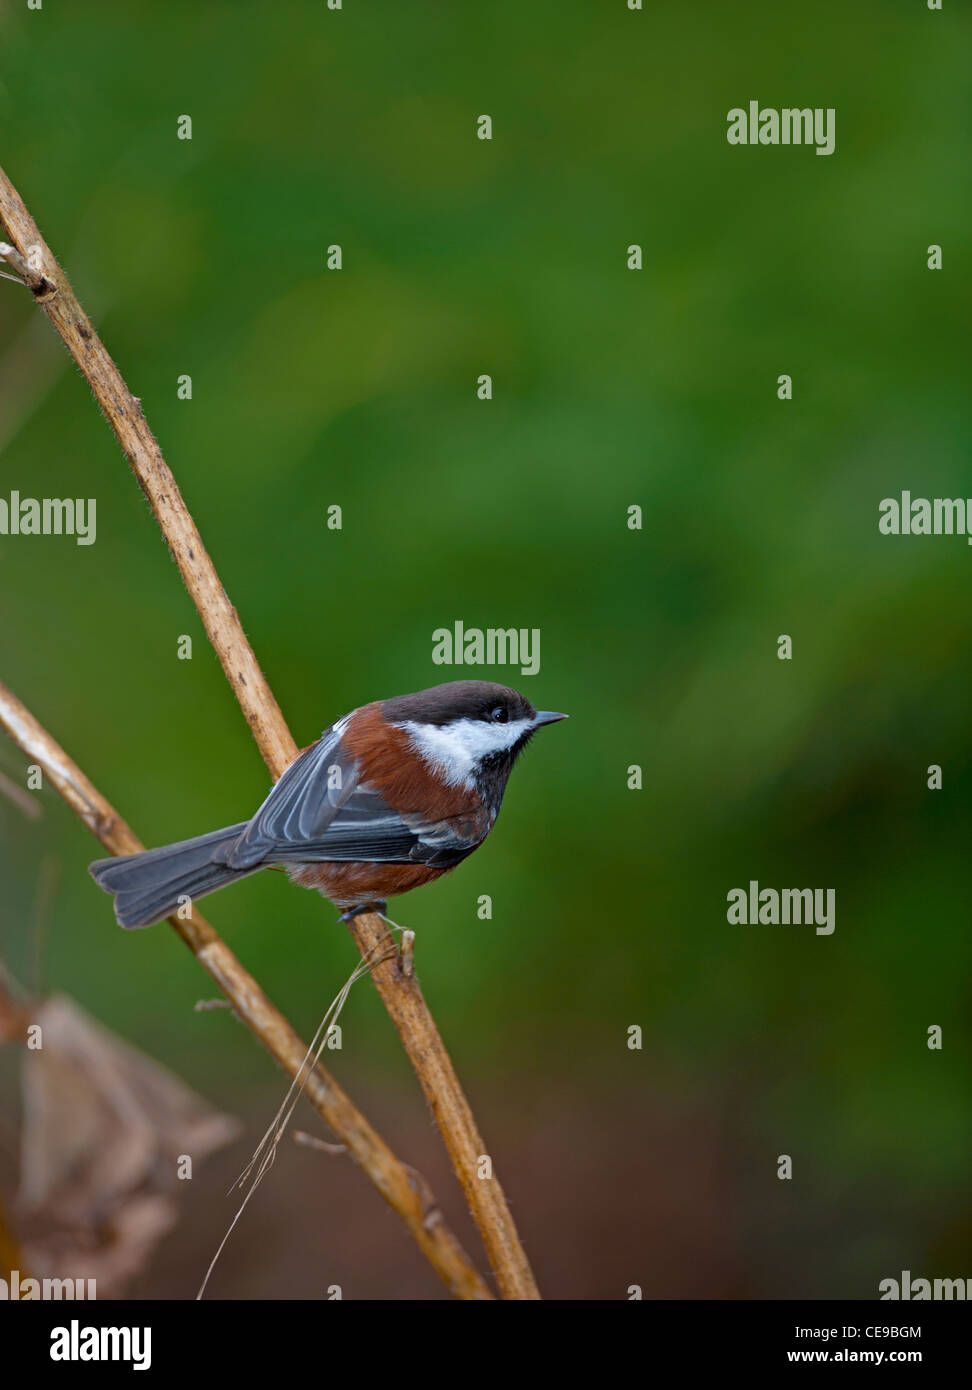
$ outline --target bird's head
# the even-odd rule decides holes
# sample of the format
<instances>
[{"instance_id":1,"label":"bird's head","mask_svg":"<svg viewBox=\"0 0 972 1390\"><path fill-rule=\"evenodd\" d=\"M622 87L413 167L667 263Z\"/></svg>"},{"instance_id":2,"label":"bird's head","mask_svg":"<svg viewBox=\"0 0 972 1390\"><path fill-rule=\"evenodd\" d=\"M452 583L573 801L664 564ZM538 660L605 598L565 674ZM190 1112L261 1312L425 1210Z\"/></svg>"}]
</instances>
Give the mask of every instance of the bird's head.
<instances>
[{"instance_id":1,"label":"bird's head","mask_svg":"<svg viewBox=\"0 0 972 1390\"><path fill-rule=\"evenodd\" d=\"M539 728L569 717L559 712L537 711L527 698L511 688L491 682L469 680L446 683L417 693L385 700L380 708L385 721L407 732L413 748L449 786L477 786L487 799L500 798L514 761Z\"/></svg>"}]
</instances>

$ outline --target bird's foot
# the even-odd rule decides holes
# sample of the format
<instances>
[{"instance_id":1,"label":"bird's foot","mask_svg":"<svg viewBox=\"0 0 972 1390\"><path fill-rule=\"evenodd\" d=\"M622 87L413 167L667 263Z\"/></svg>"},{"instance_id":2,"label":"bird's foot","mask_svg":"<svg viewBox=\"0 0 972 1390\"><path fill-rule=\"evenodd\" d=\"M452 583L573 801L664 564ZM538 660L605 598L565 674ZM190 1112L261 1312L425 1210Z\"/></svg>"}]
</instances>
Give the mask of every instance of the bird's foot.
<instances>
[{"instance_id":1,"label":"bird's foot","mask_svg":"<svg viewBox=\"0 0 972 1390\"><path fill-rule=\"evenodd\" d=\"M384 917L387 907L387 903L384 899L358 904L348 909L339 916L339 922L346 923L352 920L355 916L367 913L375 913Z\"/></svg>"}]
</instances>

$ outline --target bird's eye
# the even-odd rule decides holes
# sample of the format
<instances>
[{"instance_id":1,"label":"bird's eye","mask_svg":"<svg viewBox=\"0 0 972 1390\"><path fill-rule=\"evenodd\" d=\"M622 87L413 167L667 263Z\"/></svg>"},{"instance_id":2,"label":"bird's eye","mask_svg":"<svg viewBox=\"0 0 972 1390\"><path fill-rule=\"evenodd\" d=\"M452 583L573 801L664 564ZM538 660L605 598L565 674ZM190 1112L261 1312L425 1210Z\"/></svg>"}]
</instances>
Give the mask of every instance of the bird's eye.
<instances>
[{"instance_id":1,"label":"bird's eye","mask_svg":"<svg viewBox=\"0 0 972 1390\"><path fill-rule=\"evenodd\" d=\"M500 723L508 722L509 716L508 710L504 706L500 705L493 708L490 713L490 717L492 721Z\"/></svg>"}]
</instances>

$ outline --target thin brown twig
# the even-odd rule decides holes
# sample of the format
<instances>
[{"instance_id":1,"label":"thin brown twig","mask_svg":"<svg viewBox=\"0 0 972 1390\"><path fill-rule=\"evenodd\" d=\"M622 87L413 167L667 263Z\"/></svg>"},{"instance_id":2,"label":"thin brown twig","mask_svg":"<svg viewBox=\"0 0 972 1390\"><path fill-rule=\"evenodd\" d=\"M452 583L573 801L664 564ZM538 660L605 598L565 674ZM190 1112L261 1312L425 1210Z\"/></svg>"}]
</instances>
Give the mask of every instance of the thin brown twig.
<instances>
[{"instance_id":1,"label":"thin brown twig","mask_svg":"<svg viewBox=\"0 0 972 1390\"><path fill-rule=\"evenodd\" d=\"M345 1146L330 1143L301 1130L295 1130L292 1137L294 1142L299 1145L332 1155L342 1154L345 1150Z\"/></svg>"},{"instance_id":2,"label":"thin brown twig","mask_svg":"<svg viewBox=\"0 0 972 1390\"><path fill-rule=\"evenodd\" d=\"M0 168L0 221L22 255L30 247L32 265L38 267L53 291L35 295L83 372L147 497L270 772L276 780L296 756L296 746L178 488L140 407L87 317L15 188ZM405 975L398 958L377 965L371 973L416 1072L483 1242L504 1299L538 1299L539 1292L499 1181L495 1174L464 1092L414 973ZM377 914L360 914L348 924L361 956L371 952L386 928Z\"/></svg>"},{"instance_id":3,"label":"thin brown twig","mask_svg":"<svg viewBox=\"0 0 972 1390\"><path fill-rule=\"evenodd\" d=\"M414 958L415 932L405 928L402 933L401 950L401 973L407 978L414 974Z\"/></svg>"},{"instance_id":4,"label":"thin brown twig","mask_svg":"<svg viewBox=\"0 0 972 1390\"><path fill-rule=\"evenodd\" d=\"M22 1042L26 1039L32 1011L32 1005L28 996L18 986L15 991L11 978L0 959L0 1044L12 1041Z\"/></svg>"},{"instance_id":5,"label":"thin brown twig","mask_svg":"<svg viewBox=\"0 0 972 1390\"><path fill-rule=\"evenodd\" d=\"M157 519L260 750L276 778L298 752L275 699L245 638L237 615L226 594L189 511L142 412L140 401L133 397L13 185L0 168L0 219L26 272L28 254L32 265L42 267L29 272L35 282L50 288L33 292L87 379L100 406L120 442Z\"/></svg>"},{"instance_id":6,"label":"thin brown twig","mask_svg":"<svg viewBox=\"0 0 972 1390\"><path fill-rule=\"evenodd\" d=\"M28 791L14 782L0 771L0 795L4 796L13 804L27 817L32 820L37 820L43 815L42 806L39 800Z\"/></svg>"},{"instance_id":7,"label":"thin brown twig","mask_svg":"<svg viewBox=\"0 0 972 1390\"><path fill-rule=\"evenodd\" d=\"M415 1181L412 1169L399 1160L326 1069L319 1064L306 1078L305 1093L316 1111L347 1146L348 1151L403 1220L431 1264L453 1294L461 1299L489 1299L493 1296L448 1227L441 1221L430 1224L425 1189ZM286 1018L279 1012L214 929L194 908L190 918L170 917L169 922L229 1000L235 1012L290 1077L295 1078L304 1068L307 1048ZM20 701L0 681L0 727L8 733L111 854L138 852L143 846L129 826Z\"/></svg>"}]
</instances>

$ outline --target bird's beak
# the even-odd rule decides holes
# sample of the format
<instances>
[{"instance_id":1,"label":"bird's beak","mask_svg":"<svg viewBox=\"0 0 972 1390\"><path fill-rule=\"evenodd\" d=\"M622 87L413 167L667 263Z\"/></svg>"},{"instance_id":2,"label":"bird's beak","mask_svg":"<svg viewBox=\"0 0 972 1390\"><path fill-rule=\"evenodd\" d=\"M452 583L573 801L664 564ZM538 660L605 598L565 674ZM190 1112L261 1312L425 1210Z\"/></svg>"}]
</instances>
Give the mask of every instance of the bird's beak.
<instances>
[{"instance_id":1,"label":"bird's beak","mask_svg":"<svg viewBox=\"0 0 972 1390\"><path fill-rule=\"evenodd\" d=\"M569 717L567 714L547 711L541 711L536 713L533 722L535 727L553 723L563 720Z\"/></svg>"}]
</instances>

